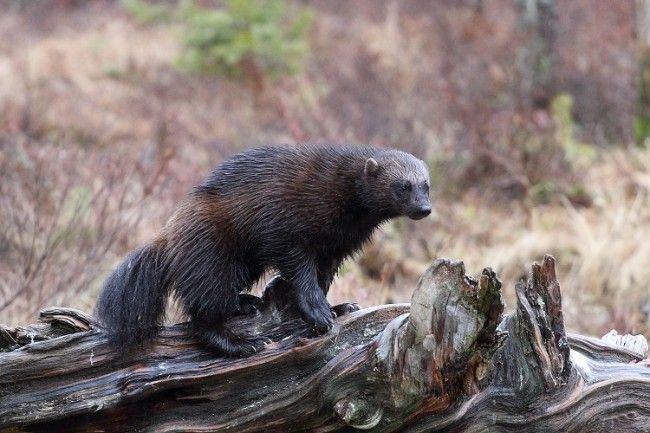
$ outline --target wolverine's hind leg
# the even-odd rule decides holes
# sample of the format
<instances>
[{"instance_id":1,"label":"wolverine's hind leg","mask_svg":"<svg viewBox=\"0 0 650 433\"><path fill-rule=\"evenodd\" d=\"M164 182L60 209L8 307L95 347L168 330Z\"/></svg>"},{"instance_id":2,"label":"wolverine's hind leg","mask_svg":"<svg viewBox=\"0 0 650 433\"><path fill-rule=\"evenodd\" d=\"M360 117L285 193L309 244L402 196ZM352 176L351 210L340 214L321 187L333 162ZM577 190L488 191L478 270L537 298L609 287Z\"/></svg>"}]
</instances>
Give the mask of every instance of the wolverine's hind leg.
<instances>
[{"instance_id":1,"label":"wolverine's hind leg","mask_svg":"<svg viewBox=\"0 0 650 433\"><path fill-rule=\"evenodd\" d=\"M177 276L176 293L186 312L190 317L190 329L194 336L208 349L220 355L231 356L248 356L262 349L269 340L264 337L251 337L238 335L226 327L225 321L241 309L240 296L239 292L250 287L257 276L250 271L246 265L222 254L214 254L219 251L218 245L203 245L207 242L203 238L203 244L199 246L195 245L191 253L184 257L185 261L182 272Z\"/></svg>"}]
</instances>

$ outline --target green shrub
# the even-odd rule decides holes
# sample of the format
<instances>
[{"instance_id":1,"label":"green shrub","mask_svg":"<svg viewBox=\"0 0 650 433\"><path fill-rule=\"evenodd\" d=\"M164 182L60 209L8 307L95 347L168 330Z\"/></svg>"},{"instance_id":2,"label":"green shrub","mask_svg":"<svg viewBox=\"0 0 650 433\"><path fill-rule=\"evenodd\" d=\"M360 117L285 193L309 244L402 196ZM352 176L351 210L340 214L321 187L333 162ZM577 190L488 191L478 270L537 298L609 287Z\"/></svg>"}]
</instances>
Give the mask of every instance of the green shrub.
<instances>
[{"instance_id":1,"label":"green shrub","mask_svg":"<svg viewBox=\"0 0 650 433\"><path fill-rule=\"evenodd\" d=\"M650 136L650 118L643 115L639 115L635 117L634 124L635 141L638 145L643 146L647 146L647 141Z\"/></svg>"},{"instance_id":2,"label":"green shrub","mask_svg":"<svg viewBox=\"0 0 650 433\"><path fill-rule=\"evenodd\" d=\"M170 8L157 4L150 4L143 0L120 0L120 3L127 12L138 21L142 23L151 23L165 21L169 20L171 17Z\"/></svg>"},{"instance_id":3,"label":"green shrub","mask_svg":"<svg viewBox=\"0 0 650 433\"><path fill-rule=\"evenodd\" d=\"M228 0L224 9L209 9L197 6L191 1L184 1L181 7L181 16L185 27L184 44L185 50L180 59L182 65L192 70L223 75L230 77L239 77L259 73L275 78L301 71L303 58L308 48L307 36L313 17L310 9L304 8L296 12L288 9L284 0Z\"/></svg>"},{"instance_id":4,"label":"green shrub","mask_svg":"<svg viewBox=\"0 0 650 433\"><path fill-rule=\"evenodd\" d=\"M551 103L551 113L555 124L557 139L564 152L564 157L571 166L578 166L588 164L594 160L596 153L593 147L588 144L579 142L576 138L575 129L575 125L572 112L573 108L573 99L571 95L563 93L554 97Z\"/></svg>"}]
</instances>

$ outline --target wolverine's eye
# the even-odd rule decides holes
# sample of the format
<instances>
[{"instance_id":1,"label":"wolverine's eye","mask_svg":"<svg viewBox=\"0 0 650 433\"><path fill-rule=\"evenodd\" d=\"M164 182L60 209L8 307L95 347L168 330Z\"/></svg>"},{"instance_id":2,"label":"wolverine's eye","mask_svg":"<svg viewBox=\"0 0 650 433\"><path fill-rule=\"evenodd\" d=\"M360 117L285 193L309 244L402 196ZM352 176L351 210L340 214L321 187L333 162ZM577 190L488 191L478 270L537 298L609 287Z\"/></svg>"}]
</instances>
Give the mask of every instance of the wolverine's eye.
<instances>
[{"instance_id":1,"label":"wolverine's eye","mask_svg":"<svg viewBox=\"0 0 650 433\"><path fill-rule=\"evenodd\" d=\"M427 195L429 192L429 187L428 183L424 182L426 183L423 183L423 189Z\"/></svg>"},{"instance_id":2,"label":"wolverine's eye","mask_svg":"<svg viewBox=\"0 0 650 433\"><path fill-rule=\"evenodd\" d=\"M407 181L401 185L401 190L404 191L410 191L412 187L411 182Z\"/></svg>"}]
</instances>

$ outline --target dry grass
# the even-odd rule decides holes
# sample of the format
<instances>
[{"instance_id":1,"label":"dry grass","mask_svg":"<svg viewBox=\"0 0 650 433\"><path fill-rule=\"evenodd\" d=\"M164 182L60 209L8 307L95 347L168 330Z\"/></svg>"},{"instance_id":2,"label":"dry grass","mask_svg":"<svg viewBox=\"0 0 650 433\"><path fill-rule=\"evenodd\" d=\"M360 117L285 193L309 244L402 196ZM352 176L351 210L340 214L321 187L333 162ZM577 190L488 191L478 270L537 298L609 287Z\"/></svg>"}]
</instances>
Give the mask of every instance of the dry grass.
<instances>
[{"instance_id":1,"label":"dry grass","mask_svg":"<svg viewBox=\"0 0 650 433\"><path fill-rule=\"evenodd\" d=\"M549 113L518 109L521 89L508 89L518 76L509 53L515 18L511 11L501 15L500 26L492 27L494 8L482 16L464 6L408 2L402 11L390 1L383 16L371 19L339 13L322 4L312 36L314 50L304 74L282 81L257 97L244 85L215 78L183 74L174 65L179 48L173 25L140 26L110 4L99 11L72 8L55 21L33 23L34 16L11 10L0 15L0 170L0 322L18 323L31 320L36 310L56 302L91 310L101 280L127 251L150 238L162 225L184 193L224 156L257 143L304 141L368 142L377 146L397 145L425 157L434 167L436 216L422 222L399 220L387 225L357 259L345 264L331 290L331 302L356 301L363 305L407 301L420 273L434 257L462 258L474 274L489 264L503 278L507 297L512 301L514 284L533 261L550 252L558 259L568 328L598 334L614 327L623 332L650 332L650 243L650 150L601 150L596 160L563 177L564 163L556 163L563 150L556 138ZM535 203L534 182L550 178L570 184L580 179L594 201L590 207L578 207L560 193L543 206ZM627 99L614 100L609 120L588 127L625 123L611 114L628 110ZM460 23L451 34L440 33L453 17ZM539 149L551 143L554 153L551 163ZM510 185L522 185L520 199L512 199ZM373 15L374 2L354 4ZM602 82L618 70L608 70L597 77ZM429 8L442 18L432 25ZM619 50L617 55L625 61L629 52ZM616 85L625 86L626 71ZM593 65L587 57L580 65Z\"/></svg>"},{"instance_id":2,"label":"dry grass","mask_svg":"<svg viewBox=\"0 0 650 433\"><path fill-rule=\"evenodd\" d=\"M614 151L602 153L601 160L584 173L588 185L592 186L594 205L587 208L576 208L566 199L554 205L528 207L515 203L492 205L473 194L466 194L453 203L437 202L435 221L424 223L405 223L397 235L395 227L391 227L379 236L375 245L366 249L357 266L350 267L334 285L333 299L341 300L352 297L371 304L393 301L407 301L419 274L425 268L428 259L436 257L450 257L464 260L469 272L478 273L486 265L495 269L504 283L506 299L514 304L514 283L523 277L531 262L550 252L558 261L558 273L563 292L566 322L570 329L595 334L604 333L613 327L623 331L649 333L650 327L650 246L650 154L648 150Z\"/></svg>"}]
</instances>

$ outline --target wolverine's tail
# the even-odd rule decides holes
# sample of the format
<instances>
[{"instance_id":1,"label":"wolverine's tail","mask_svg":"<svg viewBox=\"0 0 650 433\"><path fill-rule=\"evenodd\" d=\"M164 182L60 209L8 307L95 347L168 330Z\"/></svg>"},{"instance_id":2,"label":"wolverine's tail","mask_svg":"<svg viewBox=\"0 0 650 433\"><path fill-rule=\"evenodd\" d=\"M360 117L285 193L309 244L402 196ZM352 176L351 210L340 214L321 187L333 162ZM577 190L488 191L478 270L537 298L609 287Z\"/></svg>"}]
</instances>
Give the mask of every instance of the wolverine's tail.
<instances>
[{"instance_id":1,"label":"wolverine's tail","mask_svg":"<svg viewBox=\"0 0 650 433\"><path fill-rule=\"evenodd\" d=\"M159 245L151 245L131 252L104 283L97 304L95 314L102 326L109 335L109 342L121 352L140 345L147 339L156 335L158 326L162 324L164 317L164 309L169 286L166 276L166 267L162 249Z\"/></svg>"}]
</instances>

